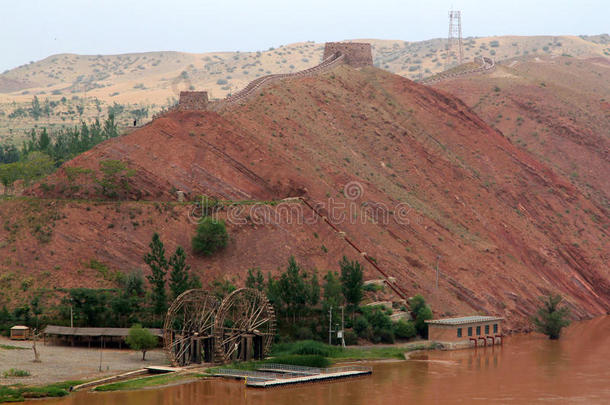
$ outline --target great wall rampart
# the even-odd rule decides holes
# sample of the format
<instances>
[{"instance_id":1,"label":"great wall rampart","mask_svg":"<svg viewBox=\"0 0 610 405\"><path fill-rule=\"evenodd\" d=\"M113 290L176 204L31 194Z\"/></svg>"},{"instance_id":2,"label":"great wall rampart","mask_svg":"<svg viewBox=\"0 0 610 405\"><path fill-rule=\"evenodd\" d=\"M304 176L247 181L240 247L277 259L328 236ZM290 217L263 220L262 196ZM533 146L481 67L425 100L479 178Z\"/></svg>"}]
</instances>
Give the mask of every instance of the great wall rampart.
<instances>
[{"instance_id":1,"label":"great wall rampart","mask_svg":"<svg viewBox=\"0 0 610 405\"><path fill-rule=\"evenodd\" d=\"M429 85L437 83L445 80L472 75L485 72L490 71L495 69L495 62L492 58L484 57L475 57L474 62L479 64L479 67L462 71L456 72L442 72L429 78L423 80L419 83L426 85Z\"/></svg>"},{"instance_id":2,"label":"great wall rampart","mask_svg":"<svg viewBox=\"0 0 610 405\"><path fill-rule=\"evenodd\" d=\"M184 91L180 93L179 103L168 111L163 112L153 118L171 111L200 110L220 111L244 101L266 85L282 80L294 78L312 76L329 71L338 65L345 64L357 68L373 66L372 49L371 44L367 43L339 42L327 42L324 49L323 61L314 67L294 73L268 75L255 79L240 91L221 100L209 101L207 91ZM480 64L477 68L456 72L443 72L419 82L425 85L433 84L441 81L485 72L495 69L495 64L493 59L486 57L476 57L474 62Z\"/></svg>"},{"instance_id":3,"label":"great wall rampart","mask_svg":"<svg viewBox=\"0 0 610 405\"><path fill-rule=\"evenodd\" d=\"M373 65L372 52L371 45L367 43L342 43L330 42L325 44L323 60L320 64L308 69L294 73L280 74L274 74L261 77L249 83L246 87L235 94L231 95L224 99L216 101L208 101L208 97L207 92L181 92L178 105L164 113L177 110L203 110L220 111L245 100L261 88L271 83L292 78L312 76L328 71L341 64L346 64L353 67L359 68Z\"/></svg>"}]
</instances>

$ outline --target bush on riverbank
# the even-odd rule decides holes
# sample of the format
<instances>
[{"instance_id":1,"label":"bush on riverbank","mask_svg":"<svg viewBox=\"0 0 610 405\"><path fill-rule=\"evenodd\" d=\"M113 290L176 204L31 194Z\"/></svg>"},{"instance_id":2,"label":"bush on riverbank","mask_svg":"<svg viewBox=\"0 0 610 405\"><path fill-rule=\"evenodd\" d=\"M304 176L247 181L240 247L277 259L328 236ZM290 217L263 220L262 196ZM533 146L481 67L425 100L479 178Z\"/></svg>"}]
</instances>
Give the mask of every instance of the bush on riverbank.
<instances>
[{"instance_id":1,"label":"bush on riverbank","mask_svg":"<svg viewBox=\"0 0 610 405\"><path fill-rule=\"evenodd\" d=\"M272 358L264 362L301 366L323 368L329 367L331 363L329 359L323 356L317 355L283 355Z\"/></svg>"},{"instance_id":2,"label":"bush on riverbank","mask_svg":"<svg viewBox=\"0 0 610 405\"><path fill-rule=\"evenodd\" d=\"M316 355L326 357L331 357L341 351L341 347L330 346L320 342L311 340L304 340L291 343L282 343L274 345L272 351L274 355Z\"/></svg>"},{"instance_id":3,"label":"bush on riverbank","mask_svg":"<svg viewBox=\"0 0 610 405\"><path fill-rule=\"evenodd\" d=\"M66 381L39 387L26 387L18 385L10 386L0 386L0 403L13 402L19 402L28 399L54 397L62 397L68 395L70 387L83 383L80 381Z\"/></svg>"}]
</instances>

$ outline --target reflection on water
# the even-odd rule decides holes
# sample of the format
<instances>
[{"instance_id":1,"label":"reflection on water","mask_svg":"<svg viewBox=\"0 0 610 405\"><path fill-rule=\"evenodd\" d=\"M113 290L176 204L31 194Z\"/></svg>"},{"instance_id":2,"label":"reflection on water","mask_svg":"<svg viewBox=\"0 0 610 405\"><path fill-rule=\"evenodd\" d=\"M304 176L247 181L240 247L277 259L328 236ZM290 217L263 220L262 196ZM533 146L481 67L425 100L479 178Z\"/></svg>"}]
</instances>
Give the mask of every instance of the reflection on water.
<instances>
[{"instance_id":1,"label":"reflection on water","mask_svg":"<svg viewBox=\"0 0 610 405\"><path fill-rule=\"evenodd\" d=\"M175 405L224 404L258 405L268 404L281 405L338 405L401 404L409 403L435 404L508 403L514 404L559 403L610 404L610 316L571 325L560 341L551 341L540 335L515 336L506 338L503 346L448 352L428 352L417 355L412 361L375 363L373 376L327 383L295 386L268 390L246 389L241 381L208 380L161 389L113 393L78 393L65 399L45 401L43 405L106 405L117 404L140 405Z\"/></svg>"}]
</instances>

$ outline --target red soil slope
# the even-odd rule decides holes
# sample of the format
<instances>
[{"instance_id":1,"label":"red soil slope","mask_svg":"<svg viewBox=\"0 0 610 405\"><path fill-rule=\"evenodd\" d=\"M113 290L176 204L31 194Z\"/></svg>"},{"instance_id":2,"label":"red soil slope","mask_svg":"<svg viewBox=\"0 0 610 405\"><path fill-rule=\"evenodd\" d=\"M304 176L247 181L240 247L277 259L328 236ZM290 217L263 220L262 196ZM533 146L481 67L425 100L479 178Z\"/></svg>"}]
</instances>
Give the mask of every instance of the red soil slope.
<instances>
[{"instance_id":1,"label":"red soil slope","mask_svg":"<svg viewBox=\"0 0 610 405\"><path fill-rule=\"evenodd\" d=\"M527 327L527 319L537 304L537 297L552 291L563 293L578 318L608 313L610 306L610 277L607 265L607 215L567 180L492 128L456 98L371 67L358 71L343 65L324 75L274 84L240 106L219 114L208 112L175 112L125 136L105 143L66 164L96 169L103 159L121 159L137 172L130 180L133 200L175 200L174 190L184 190L191 196L205 194L233 200L255 199L268 201L303 195L333 217L334 223L390 273L409 294L422 293L430 299L438 316L486 312L507 317L514 329ZM165 212L162 204L138 202L114 203L56 202L59 218L48 243L35 245L39 260L34 258L32 237L0 248L3 255L20 258L23 273L68 262L52 275L60 285L87 282L82 263L93 258L123 271L142 266L141 258L153 231L157 230L170 247L188 244L195 227L188 219L188 207L179 206ZM206 281L220 274L242 280L246 269L254 265L275 273L293 253L311 269L335 269L340 256L354 251L323 224L299 224L279 218L266 225L255 225L262 212L248 211L239 216L247 222L230 225L232 240L228 250L211 259L189 257L193 266ZM96 192L91 182L81 178L78 188L69 183L62 169L31 194L49 197L89 197ZM18 202L5 202L0 208L5 215L25 221ZM343 193L344 187L355 180L363 188L349 199ZM435 266L439 255L441 275L438 291L435 287ZM344 203L351 212L329 210L329 205ZM378 277L373 268L366 266L367 277ZM374 214L386 206L388 219ZM27 238L25 225L13 233ZM132 220L130 211L142 207ZM9 234L5 227L0 233L3 238Z\"/></svg>"},{"instance_id":2,"label":"red soil slope","mask_svg":"<svg viewBox=\"0 0 610 405\"><path fill-rule=\"evenodd\" d=\"M568 179L586 195L590 195L599 206L607 209L610 202L609 162L610 158L610 59L602 58L583 59L568 57L533 56L502 62L492 74L475 76L436 83L434 87L451 93L460 98L488 123L502 131L518 147L528 152Z\"/></svg>"}]
</instances>

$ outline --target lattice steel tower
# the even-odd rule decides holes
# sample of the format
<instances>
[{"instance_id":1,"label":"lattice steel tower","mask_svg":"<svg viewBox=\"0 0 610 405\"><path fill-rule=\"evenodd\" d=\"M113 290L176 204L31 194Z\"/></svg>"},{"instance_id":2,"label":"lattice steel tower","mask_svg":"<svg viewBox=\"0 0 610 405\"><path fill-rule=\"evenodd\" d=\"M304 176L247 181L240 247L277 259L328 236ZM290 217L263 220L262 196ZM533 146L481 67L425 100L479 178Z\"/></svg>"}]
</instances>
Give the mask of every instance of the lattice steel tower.
<instances>
[{"instance_id":1,"label":"lattice steel tower","mask_svg":"<svg viewBox=\"0 0 610 405\"><path fill-rule=\"evenodd\" d=\"M461 64L463 63L463 51L462 36L461 15L461 11L457 11L451 10L449 13L449 26L447 48L447 56L446 65L449 66L449 58L452 52L456 52L457 54L458 63Z\"/></svg>"}]
</instances>

